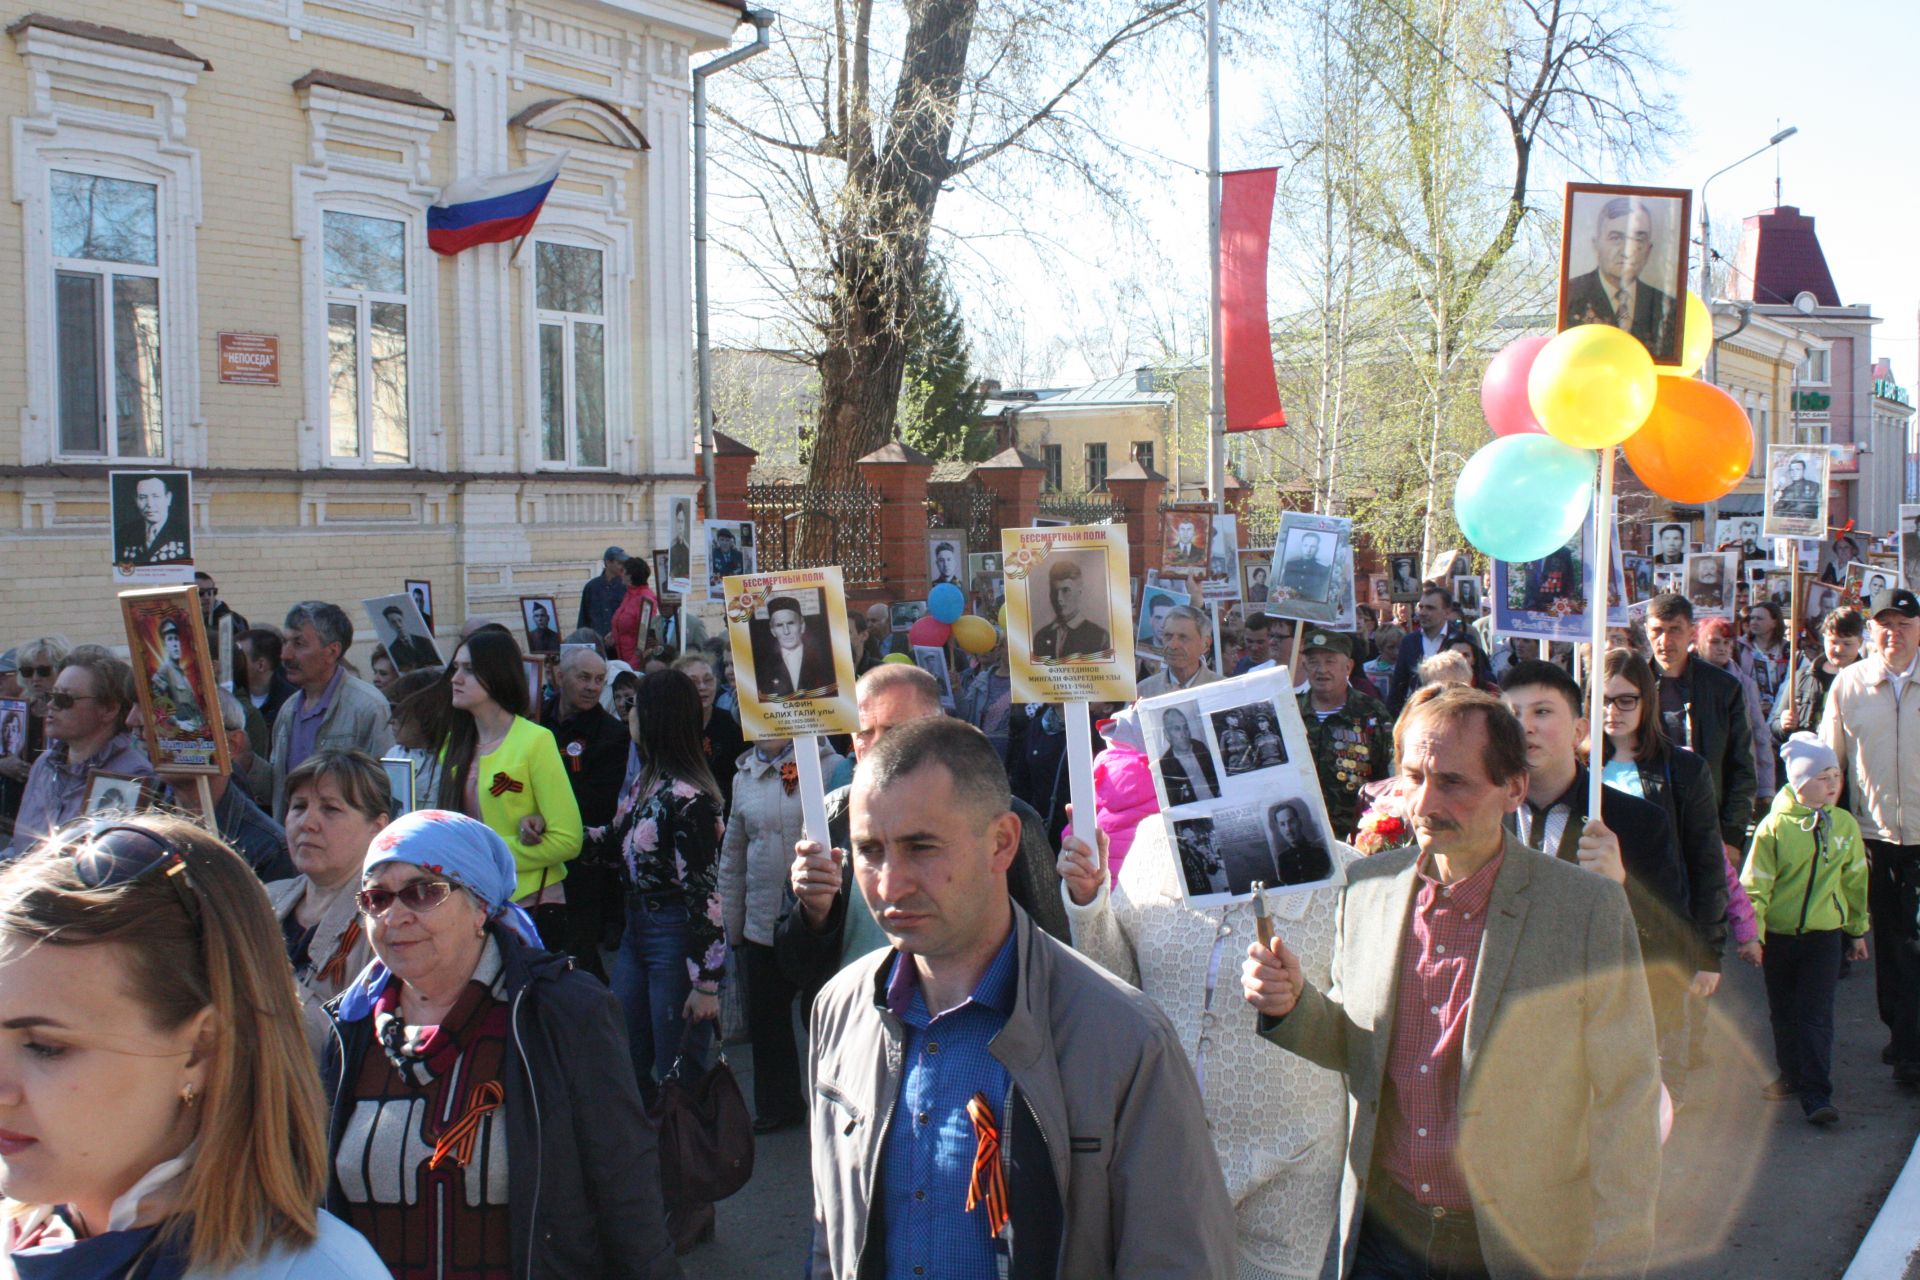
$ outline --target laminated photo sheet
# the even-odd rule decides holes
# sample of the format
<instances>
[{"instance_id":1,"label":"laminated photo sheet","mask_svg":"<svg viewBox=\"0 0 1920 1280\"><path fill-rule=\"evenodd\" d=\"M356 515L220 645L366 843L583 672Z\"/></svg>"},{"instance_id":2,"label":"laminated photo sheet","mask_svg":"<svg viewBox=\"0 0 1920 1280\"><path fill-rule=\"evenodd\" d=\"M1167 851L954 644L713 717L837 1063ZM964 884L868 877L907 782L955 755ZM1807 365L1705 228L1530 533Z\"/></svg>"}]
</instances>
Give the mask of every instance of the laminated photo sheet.
<instances>
[{"instance_id":1,"label":"laminated photo sheet","mask_svg":"<svg viewBox=\"0 0 1920 1280\"><path fill-rule=\"evenodd\" d=\"M1128 702L1135 697L1135 649L1126 529L1118 524L1002 529L1009 659L1014 699L1021 702Z\"/></svg>"},{"instance_id":2,"label":"laminated photo sheet","mask_svg":"<svg viewBox=\"0 0 1920 1280\"><path fill-rule=\"evenodd\" d=\"M1182 893L1188 905L1203 911L1249 898L1256 880L1277 892L1301 892L1342 881L1324 804L1288 670L1274 668L1144 700L1136 704L1170 847L1178 863Z\"/></svg>"},{"instance_id":3,"label":"laminated photo sheet","mask_svg":"<svg viewBox=\"0 0 1920 1280\"><path fill-rule=\"evenodd\" d=\"M1592 520L1564 545L1540 560L1521 564L1493 561L1493 631L1502 636L1576 642L1590 640L1590 626L1587 615L1588 566L1593 562ZM1629 625L1623 559L1619 549L1618 525L1611 525L1612 549L1607 626L1625 628ZM1655 566L1656 586L1660 568Z\"/></svg>"},{"instance_id":4,"label":"laminated photo sheet","mask_svg":"<svg viewBox=\"0 0 1920 1280\"><path fill-rule=\"evenodd\" d=\"M724 614L734 665L742 731L749 740L854 732L858 727L854 696L855 676L848 637L843 579L839 566L826 566L758 575L737 575L724 578Z\"/></svg>"}]
</instances>

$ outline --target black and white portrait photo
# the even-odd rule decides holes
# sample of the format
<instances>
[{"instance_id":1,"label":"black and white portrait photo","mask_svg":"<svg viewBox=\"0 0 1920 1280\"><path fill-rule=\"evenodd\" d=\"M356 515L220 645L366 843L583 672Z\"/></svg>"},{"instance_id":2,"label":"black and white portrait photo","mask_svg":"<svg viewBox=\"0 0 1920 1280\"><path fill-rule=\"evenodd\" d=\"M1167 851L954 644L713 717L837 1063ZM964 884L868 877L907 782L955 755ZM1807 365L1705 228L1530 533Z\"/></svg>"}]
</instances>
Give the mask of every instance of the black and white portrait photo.
<instances>
[{"instance_id":1,"label":"black and white portrait photo","mask_svg":"<svg viewBox=\"0 0 1920 1280\"><path fill-rule=\"evenodd\" d=\"M29 705L25 699L0 699L0 759L24 757L27 748L30 724Z\"/></svg>"},{"instance_id":2,"label":"black and white portrait photo","mask_svg":"<svg viewBox=\"0 0 1920 1280\"><path fill-rule=\"evenodd\" d=\"M1109 605L1110 587L1107 577L1107 556L1105 550L1051 549L1027 575L1028 614L1033 630L1029 651L1036 663L1102 659L1113 651Z\"/></svg>"},{"instance_id":3,"label":"black and white portrait photo","mask_svg":"<svg viewBox=\"0 0 1920 1280\"><path fill-rule=\"evenodd\" d=\"M754 527L751 521L708 520L704 522L707 540L709 600L724 600L724 581L725 577L754 573L757 568L754 540Z\"/></svg>"},{"instance_id":4,"label":"black and white portrait photo","mask_svg":"<svg viewBox=\"0 0 1920 1280\"><path fill-rule=\"evenodd\" d=\"M417 778L415 761L409 756L396 754L383 757L379 763L387 775L393 804L392 817L403 816L419 806L416 794L416 782Z\"/></svg>"},{"instance_id":5,"label":"black and white portrait photo","mask_svg":"<svg viewBox=\"0 0 1920 1280\"><path fill-rule=\"evenodd\" d=\"M805 587L775 594L756 607L747 623L758 695L763 703L835 697L838 692L829 619L821 607L821 593L817 587Z\"/></svg>"},{"instance_id":6,"label":"black and white portrait photo","mask_svg":"<svg viewBox=\"0 0 1920 1280\"><path fill-rule=\"evenodd\" d=\"M1685 566L1685 593L1697 616L1733 617L1736 591L1739 581L1739 560L1737 551L1709 552L1688 555Z\"/></svg>"},{"instance_id":7,"label":"black and white portrait photo","mask_svg":"<svg viewBox=\"0 0 1920 1280\"><path fill-rule=\"evenodd\" d=\"M1651 558L1654 564L1666 566L1683 566L1690 549L1691 533L1690 526L1685 523L1669 522L1656 524L1653 529L1651 541Z\"/></svg>"},{"instance_id":8,"label":"black and white portrait photo","mask_svg":"<svg viewBox=\"0 0 1920 1280\"><path fill-rule=\"evenodd\" d=\"M963 540L958 530L938 529L929 531L927 554L929 586L949 584L964 588L966 584L962 577L966 562Z\"/></svg>"},{"instance_id":9,"label":"black and white portrait photo","mask_svg":"<svg viewBox=\"0 0 1920 1280\"><path fill-rule=\"evenodd\" d=\"M1001 553L972 553L967 556L968 573L972 603L974 611L990 618L994 618L1005 599L1005 586Z\"/></svg>"},{"instance_id":10,"label":"black and white portrait photo","mask_svg":"<svg viewBox=\"0 0 1920 1280\"><path fill-rule=\"evenodd\" d=\"M1174 806L1214 800L1220 795L1219 777L1202 728L1201 714L1196 703L1187 703L1165 709L1160 715L1160 729L1167 746L1158 759L1168 805Z\"/></svg>"},{"instance_id":11,"label":"black and white portrait photo","mask_svg":"<svg viewBox=\"0 0 1920 1280\"><path fill-rule=\"evenodd\" d=\"M1270 848L1275 874L1268 884L1289 887L1324 881L1332 875L1333 863L1329 849L1320 836L1310 809L1301 799L1284 799L1272 803L1266 808L1264 825Z\"/></svg>"},{"instance_id":12,"label":"black and white portrait photo","mask_svg":"<svg viewBox=\"0 0 1920 1280\"><path fill-rule=\"evenodd\" d=\"M1898 537L1897 541L1898 561L1901 581L1907 589L1914 590L1920 581L1920 505L1901 505L1898 509Z\"/></svg>"},{"instance_id":13,"label":"black and white portrait photo","mask_svg":"<svg viewBox=\"0 0 1920 1280\"><path fill-rule=\"evenodd\" d=\"M420 612L416 596L409 592L369 599L362 602L382 645L396 670L401 673L425 669L437 669L445 664Z\"/></svg>"},{"instance_id":14,"label":"black and white portrait photo","mask_svg":"<svg viewBox=\"0 0 1920 1280\"><path fill-rule=\"evenodd\" d=\"M1452 577L1452 592L1458 610L1463 617L1477 617L1482 611L1482 591L1480 578L1471 574Z\"/></svg>"},{"instance_id":15,"label":"black and white portrait photo","mask_svg":"<svg viewBox=\"0 0 1920 1280\"><path fill-rule=\"evenodd\" d=\"M692 496L673 496L668 500L670 537L667 549L667 576L660 588L682 593L690 592L692 537L692 526L694 502Z\"/></svg>"},{"instance_id":16,"label":"black and white portrait photo","mask_svg":"<svg viewBox=\"0 0 1920 1280\"><path fill-rule=\"evenodd\" d=\"M89 773L83 809L88 816L102 814L129 815L139 812L143 805L149 784L140 778L94 770Z\"/></svg>"},{"instance_id":17,"label":"black and white portrait photo","mask_svg":"<svg viewBox=\"0 0 1920 1280\"><path fill-rule=\"evenodd\" d=\"M1558 328L1562 331L1581 325L1598 324L1619 328L1642 342L1657 365L1681 364L1688 259L1687 222L1691 193L1681 189L1623 187L1576 183L1568 185L1565 210Z\"/></svg>"},{"instance_id":18,"label":"black and white portrait photo","mask_svg":"<svg viewBox=\"0 0 1920 1280\"><path fill-rule=\"evenodd\" d=\"M1241 599L1248 604L1263 604L1269 601L1270 593L1270 574L1271 552L1248 550L1240 553Z\"/></svg>"},{"instance_id":19,"label":"black and white portrait photo","mask_svg":"<svg viewBox=\"0 0 1920 1280\"><path fill-rule=\"evenodd\" d=\"M1313 529L1294 528L1286 531L1277 555L1280 565L1278 587L1290 598L1304 603L1329 604L1335 580L1335 568L1341 540L1337 535Z\"/></svg>"},{"instance_id":20,"label":"black and white portrait photo","mask_svg":"<svg viewBox=\"0 0 1920 1280\"><path fill-rule=\"evenodd\" d=\"M955 707L955 702L950 672L945 649L939 646L926 646L916 645L910 647L910 655L915 665L932 677L939 689L942 707L951 710Z\"/></svg>"},{"instance_id":21,"label":"black and white portrait photo","mask_svg":"<svg viewBox=\"0 0 1920 1280\"><path fill-rule=\"evenodd\" d=\"M1881 568L1867 566L1862 569L1859 598L1863 606L1872 601L1879 593L1892 589L1896 581L1894 571Z\"/></svg>"},{"instance_id":22,"label":"black and white portrait photo","mask_svg":"<svg viewBox=\"0 0 1920 1280\"><path fill-rule=\"evenodd\" d=\"M556 623L558 614L553 597L527 597L520 598L526 642L526 652L530 654L558 654L560 646L560 637Z\"/></svg>"},{"instance_id":23,"label":"black and white portrait photo","mask_svg":"<svg viewBox=\"0 0 1920 1280\"><path fill-rule=\"evenodd\" d=\"M1830 455L1825 448L1788 446L1770 444L1768 448L1767 493L1764 533L1771 536L1825 539L1827 531L1828 487Z\"/></svg>"},{"instance_id":24,"label":"black and white portrait photo","mask_svg":"<svg viewBox=\"0 0 1920 1280\"><path fill-rule=\"evenodd\" d=\"M1213 735L1225 773L1232 777L1262 769L1286 764L1288 758L1276 711L1270 703L1259 701L1228 709L1213 711L1210 715Z\"/></svg>"},{"instance_id":25,"label":"black and white portrait photo","mask_svg":"<svg viewBox=\"0 0 1920 1280\"><path fill-rule=\"evenodd\" d=\"M1743 562L1765 560L1769 558L1769 550L1763 543L1761 530L1762 520L1760 515L1722 516L1716 520L1714 540L1711 549L1738 551Z\"/></svg>"},{"instance_id":26,"label":"black and white portrait photo","mask_svg":"<svg viewBox=\"0 0 1920 1280\"><path fill-rule=\"evenodd\" d=\"M412 598L426 632L429 636L434 633L434 618L432 585L429 580L410 580L404 580L405 591Z\"/></svg>"},{"instance_id":27,"label":"black and white portrait photo","mask_svg":"<svg viewBox=\"0 0 1920 1280\"><path fill-rule=\"evenodd\" d=\"M1388 555L1389 575L1389 599L1395 603L1416 603L1420 596L1420 580L1418 576L1419 557L1416 553L1408 552Z\"/></svg>"},{"instance_id":28,"label":"black and white portrait photo","mask_svg":"<svg viewBox=\"0 0 1920 1280\"><path fill-rule=\"evenodd\" d=\"M1212 819L1201 817L1174 822L1172 826L1184 882L1189 899L1229 893L1229 885L1225 865L1215 845L1214 826Z\"/></svg>"},{"instance_id":29,"label":"black and white portrait photo","mask_svg":"<svg viewBox=\"0 0 1920 1280\"><path fill-rule=\"evenodd\" d=\"M1170 610L1176 607L1189 604L1191 599L1187 593L1159 585L1152 584L1142 587L1135 643L1141 648L1155 654L1161 653L1165 643L1165 620Z\"/></svg>"},{"instance_id":30,"label":"black and white portrait photo","mask_svg":"<svg viewBox=\"0 0 1920 1280\"><path fill-rule=\"evenodd\" d=\"M193 561L191 514L191 474L183 470L150 470L146 471L116 471L109 473L113 562L122 577L128 580L161 581L191 580L190 567ZM178 571L141 574L136 570L177 566L190 569L184 576Z\"/></svg>"}]
</instances>

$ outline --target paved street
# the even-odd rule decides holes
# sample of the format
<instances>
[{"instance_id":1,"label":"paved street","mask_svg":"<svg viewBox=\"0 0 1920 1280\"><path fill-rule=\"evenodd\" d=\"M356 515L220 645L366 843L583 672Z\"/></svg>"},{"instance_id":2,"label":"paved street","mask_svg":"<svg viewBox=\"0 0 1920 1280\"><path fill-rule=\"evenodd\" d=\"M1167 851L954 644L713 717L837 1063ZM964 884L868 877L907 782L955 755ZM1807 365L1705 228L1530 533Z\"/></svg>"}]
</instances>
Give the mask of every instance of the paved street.
<instances>
[{"instance_id":1,"label":"paved street","mask_svg":"<svg viewBox=\"0 0 1920 1280\"><path fill-rule=\"evenodd\" d=\"M1759 972L1735 961L1718 998L1710 1065L1695 1077L1666 1154L1660 1244L1659 1280L1831 1280L1841 1275L1920 1134L1920 1093L1898 1090L1877 1058L1886 1036L1875 1014L1871 965L1859 966L1838 990L1835 1080L1841 1123L1824 1132L1804 1123L1794 1103L1767 1103L1757 1091L1773 1074ZM719 1207L718 1239L685 1259L689 1280L740 1280L801 1275L809 1209L806 1135L800 1129L760 1139L755 1175L748 1188ZM728 1051L750 1097L751 1052L743 1044Z\"/></svg>"}]
</instances>

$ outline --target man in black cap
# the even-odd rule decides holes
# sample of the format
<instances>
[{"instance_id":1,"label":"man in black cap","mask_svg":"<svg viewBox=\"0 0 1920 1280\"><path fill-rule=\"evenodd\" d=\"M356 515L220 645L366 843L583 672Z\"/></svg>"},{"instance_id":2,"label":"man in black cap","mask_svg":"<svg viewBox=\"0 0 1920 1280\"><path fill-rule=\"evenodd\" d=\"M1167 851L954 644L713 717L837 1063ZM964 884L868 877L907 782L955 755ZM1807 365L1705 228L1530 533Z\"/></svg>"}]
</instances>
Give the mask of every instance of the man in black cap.
<instances>
[{"instance_id":1,"label":"man in black cap","mask_svg":"<svg viewBox=\"0 0 1920 1280\"><path fill-rule=\"evenodd\" d=\"M603 637L611 636L612 617L625 597L628 585L624 570L627 553L619 546L611 545L603 552L602 573L591 579L583 586L575 629L588 628Z\"/></svg>"},{"instance_id":2,"label":"man in black cap","mask_svg":"<svg viewBox=\"0 0 1920 1280\"><path fill-rule=\"evenodd\" d=\"M1915 673L1920 669L1920 599L1904 587L1882 591L1870 600L1870 655L1835 676L1820 726L1820 736L1838 757L1850 786L1850 806L1865 840L1870 866L1869 897L1878 1010L1892 1037L1882 1060L1892 1065L1897 1083L1920 1087L1920 926L1913 905L1920 896L1920 802L1909 811L1905 795L1920 795L1920 753L1901 747L1920 740L1920 691L1913 691Z\"/></svg>"},{"instance_id":3,"label":"man in black cap","mask_svg":"<svg viewBox=\"0 0 1920 1280\"><path fill-rule=\"evenodd\" d=\"M1349 685L1353 668L1350 637L1315 627L1302 638L1301 668L1309 688L1298 696L1299 708L1318 775L1331 826L1339 840L1351 840L1359 815L1360 787L1387 776L1392 770L1394 719L1381 702Z\"/></svg>"}]
</instances>

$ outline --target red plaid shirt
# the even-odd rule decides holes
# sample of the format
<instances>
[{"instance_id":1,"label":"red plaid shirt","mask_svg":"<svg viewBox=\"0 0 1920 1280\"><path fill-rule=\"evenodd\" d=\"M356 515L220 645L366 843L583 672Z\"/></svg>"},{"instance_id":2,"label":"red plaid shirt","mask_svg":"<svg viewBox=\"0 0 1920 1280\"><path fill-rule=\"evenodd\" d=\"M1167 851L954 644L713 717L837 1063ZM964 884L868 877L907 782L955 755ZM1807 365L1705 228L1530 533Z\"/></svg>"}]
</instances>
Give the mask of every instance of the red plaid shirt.
<instances>
[{"instance_id":1,"label":"red plaid shirt","mask_svg":"<svg viewBox=\"0 0 1920 1280\"><path fill-rule=\"evenodd\" d=\"M1460 882L1445 886L1432 873L1430 861L1423 854L1417 871L1418 887L1402 951L1395 1016L1387 1065L1389 1085L1376 1136L1380 1167L1422 1204L1463 1212L1472 1210L1467 1184L1455 1161L1462 1056L1473 982L1493 884L1505 854Z\"/></svg>"}]
</instances>

